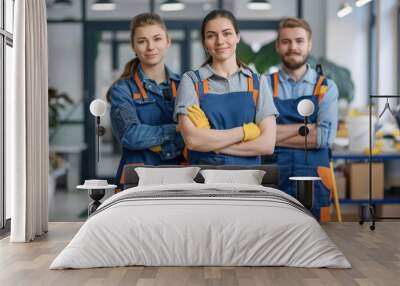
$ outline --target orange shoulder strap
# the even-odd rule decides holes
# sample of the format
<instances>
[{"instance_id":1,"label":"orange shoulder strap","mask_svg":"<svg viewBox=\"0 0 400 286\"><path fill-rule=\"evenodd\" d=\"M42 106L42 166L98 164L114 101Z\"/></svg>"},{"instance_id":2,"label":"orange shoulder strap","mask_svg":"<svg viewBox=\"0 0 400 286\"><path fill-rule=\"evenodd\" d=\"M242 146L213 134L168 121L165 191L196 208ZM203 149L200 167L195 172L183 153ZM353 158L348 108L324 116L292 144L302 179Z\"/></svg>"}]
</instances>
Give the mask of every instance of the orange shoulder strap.
<instances>
[{"instance_id":1,"label":"orange shoulder strap","mask_svg":"<svg viewBox=\"0 0 400 286\"><path fill-rule=\"evenodd\" d=\"M254 89L253 77L247 77L248 89L248 91L252 93L253 103L254 101L255 106L257 106L258 99L259 95L259 91L256 89Z\"/></svg>"},{"instance_id":2,"label":"orange shoulder strap","mask_svg":"<svg viewBox=\"0 0 400 286\"><path fill-rule=\"evenodd\" d=\"M176 83L175 81L171 81L172 96L175 97L176 97L177 91Z\"/></svg>"},{"instance_id":3,"label":"orange shoulder strap","mask_svg":"<svg viewBox=\"0 0 400 286\"><path fill-rule=\"evenodd\" d=\"M274 97L278 97L279 83L279 73L277 72L276 71L273 75L273 95Z\"/></svg>"},{"instance_id":4,"label":"orange shoulder strap","mask_svg":"<svg viewBox=\"0 0 400 286\"><path fill-rule=\"evenodd\" d=\"M143 96L143 98L147 98L147 94L146 90L145 90L142 82L139 77L138 72L135 72L134 77L134 81L136 85L139 90L141 96Z\"/></svg>"},{"instance_id":5,"label":"orange shoulder strap","mask_svg":"<svg viewBox=\"0 0 400 286\"><path fill-rule=\"evenodd\" d=\"M320 90L322 83L323 82L325 77L321 75L317 80L317 82L314 89L314 93L312 93L316 96L319 96L320 92Z\"/></svg>"},{"instance_id":6,"label":"orange shoulder strap","mask_svg":"<svg viewBox=\"0 0 400 286\"><path fill-rule=\"evenodd\" d=\"M207 79L206 79L204 80L203 81L203 94L205 94L209 92L209 83Z\"/></svg>"}]
</instances>

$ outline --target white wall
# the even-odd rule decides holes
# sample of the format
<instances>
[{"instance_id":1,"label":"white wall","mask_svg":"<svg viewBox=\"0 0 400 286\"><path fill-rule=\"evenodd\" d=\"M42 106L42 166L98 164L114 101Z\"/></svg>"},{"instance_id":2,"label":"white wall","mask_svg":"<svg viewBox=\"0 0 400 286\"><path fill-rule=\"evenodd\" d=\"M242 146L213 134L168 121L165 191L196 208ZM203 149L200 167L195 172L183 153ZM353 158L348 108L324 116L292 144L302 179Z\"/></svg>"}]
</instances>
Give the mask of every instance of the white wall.
<instances>
[{"instance_id":1,"label":"white wall","mask_svg":"<svg viewBox=\"0 0 400 286\"><path fill-rule=\"evenodd\" d=\"M313 46L311 54L317 58L324 57L326 53L326 18L326 0L303 0L303 17L310 25L312 29L313 35Z\"/></svg>"},{"instance_id":2,"label":"white wall","mask_svg":"<svg viewBox=\"0 0 400 286\"><path fill-rule=\"evenodd\" d=\"M378 41L376 62L377 66L377 84L375 92L378 94L389 94L393 95L398 93L399 76L397 72L397 56L400 47L397 47L397 0L378 1L377 12L377 43ZM400 160L394 160L385 162L385 188L389 188L392 186L400 186L400 175L398 171L400 168ZM394 122L393 118L389 113L385 113L381 120L387 122ZM383 110L386 101L382 99L378 101L379 111ZM392 99L390 100L392 108L398 104L400 100Z\"/></svg>"},{"instance_id":3,"label":"white wall","mask_svg":"<svg viewBox=\"0 0 400 286\"><path fill-rule=\"evenodd\" d=\"M378 44L377 51L377 88L376 92L379 94L397 94L398 75L397 74L397 55L399 47L397 47L397 0L383 0L377 2L377 40Z\"/></svg>"},{"instance_id":4,"label":"white wall","mask_svg":"<svg viewBox=\"0 0 400 286\"><path fill-rule=\"evenodd\" d=\"M359 8L354 8L352 13L343 18L338 18L336 14L339 6L343 2L340 0L328 0L326 3L326 58L349 69L351 73L355 86L355 98L351 104L358 107L367 104L368 92L368 32L369 10L369 5Z\"/></svg>"}]
</instances>

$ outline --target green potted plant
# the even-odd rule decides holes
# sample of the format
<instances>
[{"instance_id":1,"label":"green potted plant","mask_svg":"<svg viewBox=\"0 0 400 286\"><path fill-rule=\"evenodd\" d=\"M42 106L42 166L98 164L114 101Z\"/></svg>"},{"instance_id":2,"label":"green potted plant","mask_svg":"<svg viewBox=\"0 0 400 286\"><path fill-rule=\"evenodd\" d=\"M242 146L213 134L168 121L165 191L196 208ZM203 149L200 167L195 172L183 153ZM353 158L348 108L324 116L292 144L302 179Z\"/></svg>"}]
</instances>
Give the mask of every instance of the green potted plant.
<instances>
[{"instance_id":1,"label":"green potted plant","mask_svg":"<svg viewBox=\"0 0 400 286\"><path fill-rule=\"evenodd\" d=\"M48 90L48 95L49 129L49 142L51 142L58 129L60 121L60 112L68 106L73 104L72 99L65 93L60 93L54 88L50 87ZM65 173L64 159L57 152L51 151L49 153L49 171L50 171L48 184L49 190L49 199L51 199L55 192L56 178Z\"/></svg>"},{"instance_id":2,"label":"green potted plant","mask_svg":"<svg viewBox=\"0 0 400 286\"><path fill-rule=\"evenodd\" d=\"M59 93L57 89L50 87L48 90L48 96L49 118L49 128L50 138L56 130L59 124L60 118L60 112L68 106L73 104L73 102L71 98L65 93Z\"/></svg>"}]
</instances>

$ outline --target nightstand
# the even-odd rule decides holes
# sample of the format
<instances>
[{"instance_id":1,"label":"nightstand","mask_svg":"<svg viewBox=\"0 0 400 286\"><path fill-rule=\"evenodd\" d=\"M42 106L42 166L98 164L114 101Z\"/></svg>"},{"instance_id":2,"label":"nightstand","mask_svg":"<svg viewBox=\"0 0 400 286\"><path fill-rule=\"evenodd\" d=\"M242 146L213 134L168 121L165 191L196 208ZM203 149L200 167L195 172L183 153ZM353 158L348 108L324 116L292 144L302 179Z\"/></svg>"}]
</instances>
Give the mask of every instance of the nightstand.
<instances>
[{"instance_id":1,"label":"nightstand","mask_svg":"<svg viewBox=\"0 0 400 286\"><path fill-rule=\"evenodd\" d=\"M79 189L84 189L88 191L88 193L89 197L93 200L88 206L88 216L89 216L97 210L97 209L101 204L100 200L104 197L106 188L107 189L114 189L118 186L114 185L109 185L106 180L85 180L85 184L77 186L76 188Z\"/></svg>"},{"instance_id":2,"label":"nightstand","mask_svg":"<svg viewBox=\"0 0 400 286\"><path fill-rule=\"evenodd\" d=\"M304 206L305 207L310 210L313 206L314 196L314 181L319 181L322 179L319 177L289 177L289 180L297 182L296 183L296 199L300 201Z\"/></svg>"}]
</instances>

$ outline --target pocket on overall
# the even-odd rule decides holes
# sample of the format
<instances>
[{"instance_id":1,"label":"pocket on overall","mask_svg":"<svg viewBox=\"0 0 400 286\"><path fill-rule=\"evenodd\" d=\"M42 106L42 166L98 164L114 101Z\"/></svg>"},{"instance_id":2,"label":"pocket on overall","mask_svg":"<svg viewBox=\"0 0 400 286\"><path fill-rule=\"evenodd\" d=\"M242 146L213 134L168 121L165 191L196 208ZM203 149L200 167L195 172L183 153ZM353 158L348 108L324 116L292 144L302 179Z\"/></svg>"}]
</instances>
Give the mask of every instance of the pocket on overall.
<instances>
[{"instance_id":1,"label":"pocket on overall","mask_svg":"<svg viewBox=\"0 0 400 286\"><path fill-rule=\"evenodd\" d=\"M156 122L159 117L158 112L159 114L159 109L156 104L156 100L153 98L148 97L144 100L139 99L139 100L134 100L137 113L140 120L142 122L146 124L159 124L159 122Z\"/></svg>"}]
</instances>

